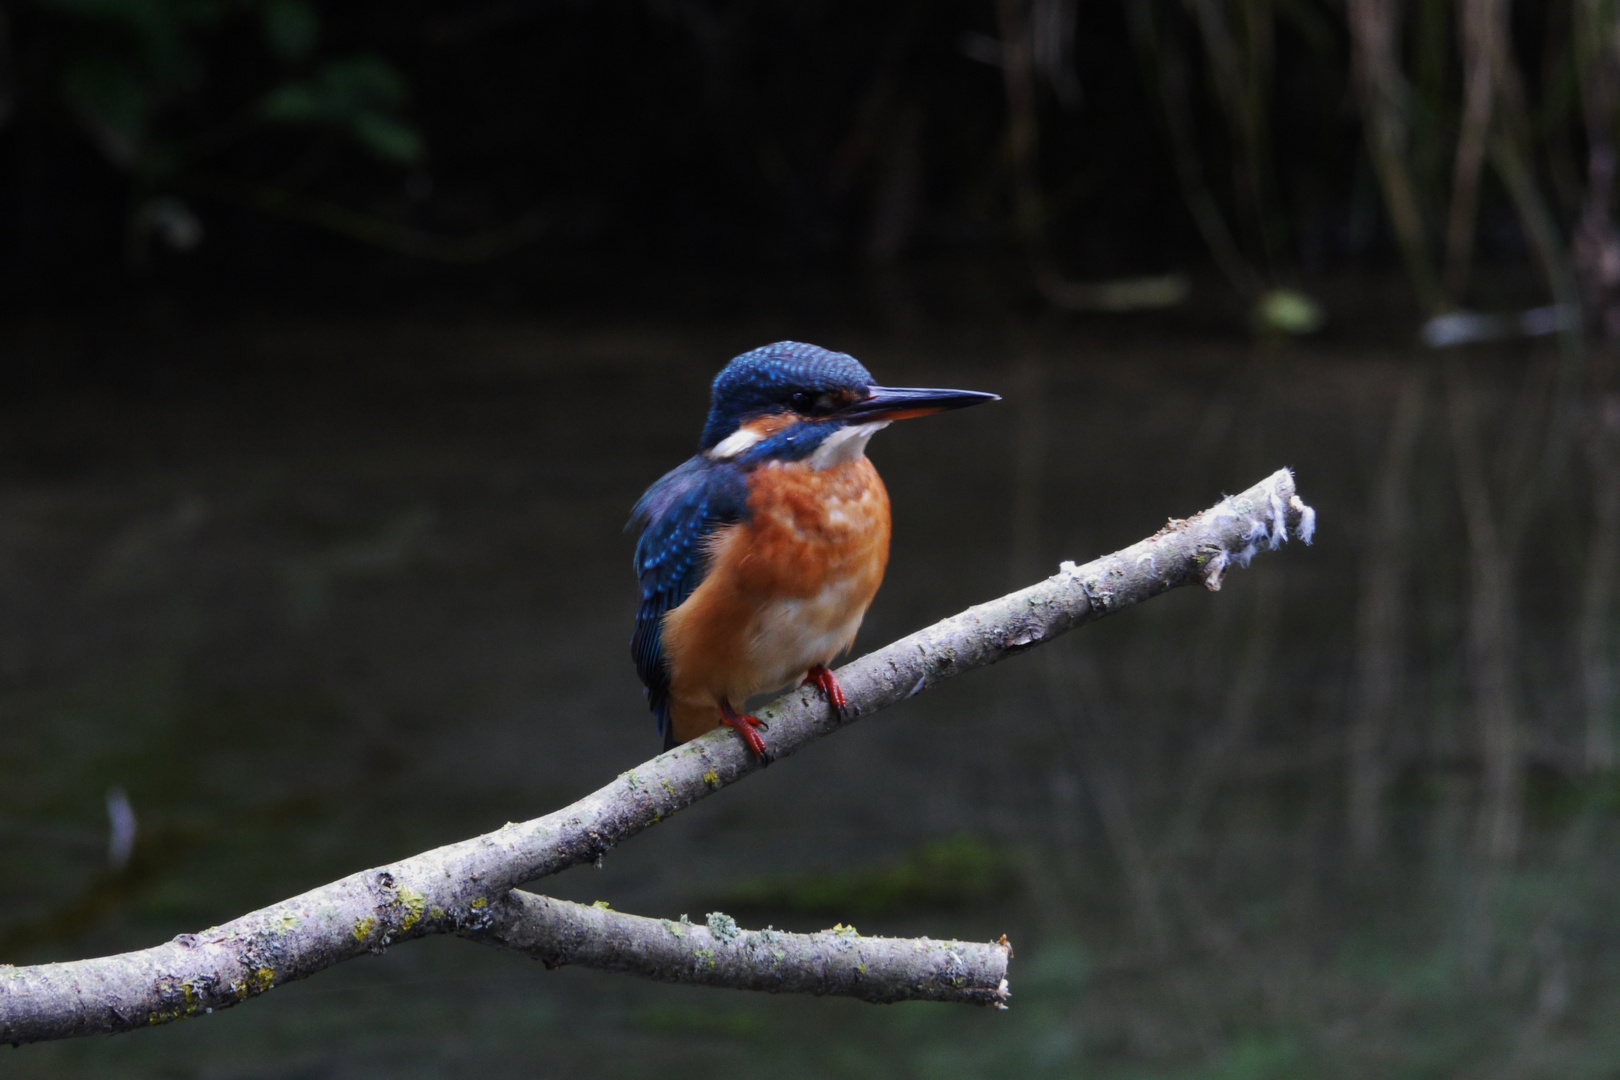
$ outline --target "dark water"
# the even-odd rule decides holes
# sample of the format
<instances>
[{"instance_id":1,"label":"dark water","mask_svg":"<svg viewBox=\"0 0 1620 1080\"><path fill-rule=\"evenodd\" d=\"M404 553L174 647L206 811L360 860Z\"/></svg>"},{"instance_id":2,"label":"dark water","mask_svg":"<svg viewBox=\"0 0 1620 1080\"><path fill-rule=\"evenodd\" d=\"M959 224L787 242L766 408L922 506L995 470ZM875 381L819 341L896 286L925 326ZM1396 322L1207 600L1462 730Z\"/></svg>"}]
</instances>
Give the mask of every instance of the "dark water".
<instances>
[{"instance_id":1,"label":"dark water","mask_svg":"<svg viewBox=\"0 0 1620 1080\"><path fill-rule=\"evenodd\" d=\"M858 919L861 931L1014 940L1012 1011L763 998L543 967L459 941L420 941L286 987L241 1008L155 1031L0 1052L0 1075L26 1077L710 1076L1613 1076L1620 1067L1620 948L1607 901L1620 879L1605 777L1532 770L1524 850L1511 862L1483 860L1473 839L1480 785L1458 672L1466 580L1449 463L1430 419L1414 467L1413 604L1383 848L1359 864L1347 855L1346 746L1356 668L1358 586L1374 489L1398 390L1425 358L1325 346L1309 351L1151 339L1128 344L1024 330L906 339L823 334L893 385L954 385L1002 393L1003 404L891 428L870 449L896 505L894 558L857 650L1139 537L1289 464L1322 520L1318 545L1264 556L1219 593L1178 592L854 726L541 889L656 917L728 909L750 924L813 929ZM22 964L133 949L224 920L344 874L553 809L595 788L658 749L626 651L635 599L623 518L644 485L692 451L713 372L730 354L790 332L595 331L527 325L279 324L268 321L166 341L177 361L153 382L37 391L0 409L0 960ZM1576 579L1580 557L1554 546L1525 606L1523 725L1542 762L1578 741L1565 657L1570 614L1544 582ZM125 789L141 824L132 864L108 870L106 794ZM1474 376L1499 405L1537 355L1507 350ZM35 363L53 363L54 337L28 339Z\"/></svg>"}]
</instances>

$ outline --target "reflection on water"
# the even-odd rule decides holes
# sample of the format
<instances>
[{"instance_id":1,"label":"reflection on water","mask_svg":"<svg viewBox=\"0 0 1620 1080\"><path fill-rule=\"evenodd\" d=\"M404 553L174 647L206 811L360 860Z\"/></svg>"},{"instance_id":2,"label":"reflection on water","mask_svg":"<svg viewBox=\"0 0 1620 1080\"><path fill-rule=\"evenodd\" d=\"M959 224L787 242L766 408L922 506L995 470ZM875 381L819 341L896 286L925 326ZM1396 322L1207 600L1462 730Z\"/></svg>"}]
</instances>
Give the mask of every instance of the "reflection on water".
<instances>
[{"instance_id":1,"label":"reflection on water","mask_svg":"<svg viewBox=\"0 0 1620 1080\"><path fill-rule=\"evenodd\" d=\"M858 916L862 931L1014 939L1012 1012L755 997L541 968L458 941L413 942L208 1019L138 1034L5 1052L6 1076L325 1076L544 1075L974 1076L1611 1075L1620 1059L1620 953L1608 898L1620 882L1601 697L1613 607L1589 602L1604 540L1603 470L1577 466L1497 552L1509 622L1480 614L1486 569L1468 484L1507 522L1522 353L1457 385L1421 357L1005 339L923 341L829 337L894 385L967 385L1003 393L1004 403L885 431L871 448L896 504L894 560L857 648L865 649L1056 568L1121 546L1287 463L1322 518L1318 546L1265 557L1218 594L1178 592L864 722L546 886L552 893L661 917L728 906L751 921L808 930ZM642 487L692 450L712 373L731 354L779 335L582 334L530 327L258 327L198 340L161 387L46 392L0 411L0 958L26 963L125 950L211 924L352 871L558 807L653 753L657 745L626 650L635 599L623 519ZM123 789L140 826L128 866L108 868L107 797ZM1522 817L1514 854L1489 837L1505 797ZM1504 703L1480 696L1479 652L1497 658Z\"/></svg>"}]
</instances>

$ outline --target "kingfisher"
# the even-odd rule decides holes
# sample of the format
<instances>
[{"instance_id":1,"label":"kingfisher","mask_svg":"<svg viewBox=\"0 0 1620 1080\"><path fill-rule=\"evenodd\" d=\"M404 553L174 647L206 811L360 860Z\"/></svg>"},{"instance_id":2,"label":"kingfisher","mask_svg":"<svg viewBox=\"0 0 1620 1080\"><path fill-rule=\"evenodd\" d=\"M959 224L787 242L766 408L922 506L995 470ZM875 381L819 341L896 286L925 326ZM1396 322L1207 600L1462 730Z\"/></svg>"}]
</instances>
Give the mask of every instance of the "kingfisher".
<instances>
[{"instance_id":1,"label":"kingfisher","mask_svg":"<svg viewBox=\"0 0 1620 1080\"><path fill-rule=\"evenodd\" d=\"M627 528L641 530L633 561L642 596L630 648L666 750L724 724L735 729L761 762L769 762L759 719L738 711L754 695L795 684L818 686L839 717L847 711L847 697L828 664L851 645L887 568L891 526L888 494L865 449L870 437L892 422L999 399L993 394L961 390L882 387L853 356L786 340L736 356L713 380L710 407L697 454L656 481L637 501Z\"/></svg>"}]
</instances>

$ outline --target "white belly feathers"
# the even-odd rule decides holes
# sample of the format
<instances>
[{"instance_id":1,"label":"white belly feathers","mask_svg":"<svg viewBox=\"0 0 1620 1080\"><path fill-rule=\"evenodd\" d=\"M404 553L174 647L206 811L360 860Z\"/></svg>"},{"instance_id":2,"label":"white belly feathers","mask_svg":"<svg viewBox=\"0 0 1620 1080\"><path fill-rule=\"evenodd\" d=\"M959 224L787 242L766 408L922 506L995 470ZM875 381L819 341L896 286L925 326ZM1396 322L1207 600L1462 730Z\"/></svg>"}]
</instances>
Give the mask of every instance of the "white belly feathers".
<instances>
[{"instance_id":1,"label":"white belly feathers","mask_svg":"<svg viewBox=\"0 0 1620 1080\"><path fill-rule=\"evenodd\" d=\"M828 584L820 593L810 598L777 600L760 607L749 628L746 642L753 668L762 682L752 693L776 689L801 679L812 666L828 663L852 644L865 614L865 605L859 602L862 583L853 578Z\"/></svg>"}]
</instances>

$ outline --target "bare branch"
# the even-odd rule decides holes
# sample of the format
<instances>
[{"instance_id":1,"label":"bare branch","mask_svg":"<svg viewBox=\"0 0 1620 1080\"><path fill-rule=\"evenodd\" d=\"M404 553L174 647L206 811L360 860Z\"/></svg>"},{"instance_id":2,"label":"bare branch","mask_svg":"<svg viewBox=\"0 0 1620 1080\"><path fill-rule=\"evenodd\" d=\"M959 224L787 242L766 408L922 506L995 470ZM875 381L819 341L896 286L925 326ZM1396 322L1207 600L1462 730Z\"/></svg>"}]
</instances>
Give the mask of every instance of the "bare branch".
<instances>
[{"instance_id":1,"label":"bare branch","mask_svg":"<svg viewBox=\"0 0 1620 1080\"><path fill-rule=\"evenodd\" d=\"M466 936L538 959L551 968L570 964L671 982L780 993L850 996L877 1003L923 1000L1002 1006L1009 996L1006 974L1011 948L1006 939L993 943L864 937L848 926L811 934L741 930L729 915L711 912L703 924L646 918L514 890L498 907L487 927Z\"/></svg>"},{"instance_id":2,"label":"bare branch","mask_svg":"<svg viewBox=\"0 0 1620 1080\"><path fill-rule=\"evenodd\" d=\"M226 1008L287 982L401 941L445 932L492 938L515 933L504 900L517 885L596 859L620 842L762 767L731 731L720 729L632 769L594 793L557 812L339 880L214 928L145 950L105 958L19 968L0 965L0 1042L21 1043L138 1028ZM1053 577L935 624L849 664L837 673L850 703L850 721L912 697L948 678L998 661L1070 630L1176 587L1197 583L1217 591L1230 567L1283 544L1290 531L1309 542L1316 515L1296 494L1287 469L1187 520L1171 520L1157 535L1083 566L1068 563ZM757 713L770 724L767 745L777 760L842 726L816 692L800 688ZM796 989L836 992L825 971L794 974ZM911 986L924 988L937 969L926 964L912 969ZM614 968L662 977L621 954ZM758 972L725 985L757 985Z\"/></svg>"}]
</instances>

